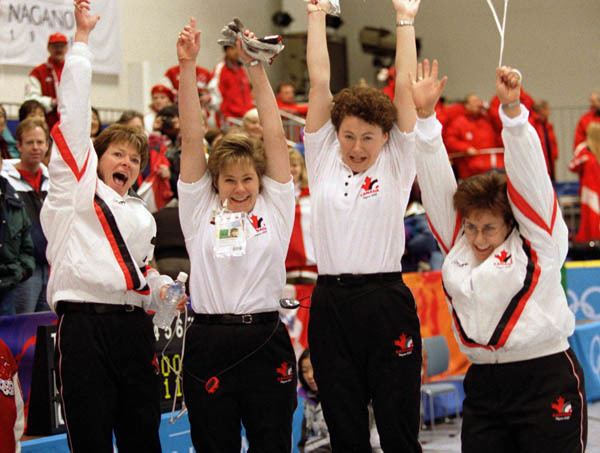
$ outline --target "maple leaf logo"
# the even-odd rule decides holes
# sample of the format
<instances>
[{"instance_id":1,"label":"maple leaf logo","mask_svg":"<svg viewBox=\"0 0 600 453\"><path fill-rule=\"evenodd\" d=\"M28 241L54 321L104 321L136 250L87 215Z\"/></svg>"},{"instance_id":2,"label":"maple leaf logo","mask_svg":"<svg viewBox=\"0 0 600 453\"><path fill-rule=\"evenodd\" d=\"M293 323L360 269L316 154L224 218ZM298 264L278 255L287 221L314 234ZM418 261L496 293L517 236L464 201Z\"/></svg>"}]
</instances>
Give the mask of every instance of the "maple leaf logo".
<instances>
[{"instance_id":1,"label":"maple leaf logo","mask_svg":"<svg viewBox=\"0 0 600 453\"><path fill-rule=\"evenodd\" d=\"M276 370L279 375L282 376L288 376L289 372L289 368L290 368L288 363L284 361Z\"/></svg>"},{"instance_id":2,"label":"maple leaf logo","mask_svg":"<svg viewBox=\"0 0 600 453\"><path fill-rule=\"evenodd\" d=\"M285 361L281 363L281 364L277 369L276 367L276 371L279 375L277 379L282 384L290 382L293 380L293 369L291 365L287 362Z\"/></svg>"},{"instance_id":3,"label":"maple leaf logo","mask_svg":"<svg viewBox=\"0 0 600 453\"><path fill-rule=\"evenodd\" d=\"M400 348L403 349L406 347L407 337L403 332L398 339L394 341L394 344Z\"/></svg>"},{"instance_id":4,"label":"maple leaf logo","mask_svg":"<svg viewBox=\"0 0 600 453\"><path fill-rule=\"evenodd\" d=\"M506 250L502 250L501 253L495 255L495 259L496 257L498 259L500 263L508 264L510 262L512 255L507 252Z\"/></svg>"},{"instance_id":5,"label":"maple leaf logo","mask_svg":"<svg viewBox=\"0 0 600 453\"><path fill-rule=\"evenodd\" d=\"M402 333L397 340L394 341L394 344L397 348L395 353L399 356L403 356L408 355L412 353L413 347L413 342L412 338L404 333Z\"/></svg>"},{"instance_id":6,"label":"maple leaf logo","mask_svg":"<svg viewBox=\"0 0 600 453\"><path fill-rule=\"evenodd\" d=\"M261 227L263 222L263 218L262 217L260 218L254 214L251 217L250 215L250 220L255 230L259 230Z\"/></svg>"},{"instance_id":7,"label":"maple leaf logo","mask_svg":"<svg viewBox=\"0 0 600 453\"><path fill-rule=\"evenodd\" d=\"M371 177L367 176L364 181L362 186L361 187L364 191L368 191L373 189L374 185L379 181L376 179L372 179Z\"/></svg>"},{"instance_id":8,"label":"maple leaf logo","mask_svg":"<svg viewBox=\"0 0 600 453\"><path fill-rule=\"evenodd\" d=\"M551 408L554 410L553 417L557 420L566 420L570 419L573 411L572 406L570 402L565 400L565 397L559 396L554 403L551 404Z\"/></svg>"}]
</instances>

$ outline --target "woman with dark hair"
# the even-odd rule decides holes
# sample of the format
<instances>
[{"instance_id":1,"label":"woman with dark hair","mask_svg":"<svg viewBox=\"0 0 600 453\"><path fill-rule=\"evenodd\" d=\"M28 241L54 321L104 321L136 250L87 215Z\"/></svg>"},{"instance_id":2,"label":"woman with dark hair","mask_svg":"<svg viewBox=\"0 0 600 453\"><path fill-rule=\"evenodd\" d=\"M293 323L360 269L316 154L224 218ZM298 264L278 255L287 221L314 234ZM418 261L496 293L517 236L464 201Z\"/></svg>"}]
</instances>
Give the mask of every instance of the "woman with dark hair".
<instances>
[{"instance_id":1,"label":"woman with dark hair","mask_svg":"<svg viewBox=\"0 0 600 453\"><path fill-rule=\"evenodd\" d=\"M119 452L161 452L158 430L160 421L160 390L152 320L145 310L153 302L160 302L171 279L149 269L148 263L152 258L156 223L138 196L130 195L130 189L148 158L147 140L143 131L113 124L101 132L92 144L90 140L91 115L90 96L92 73L92 54L88 46L89 36L100 18L91 14L88 0L75 0L74 16L76 28L73 45L67 56L59 89L60 122L53 129L54 142L49 170L50 187L41 212L41 223L48 242L46 254L52 270L48 284L48 302L58 316L56 370L68 440L71 450L84 452L113 451L113 432Z\"/></svg>"},{"instance_id":2,"label":"woman with dark hair","mask_svg":"<svg viewBox=\"0 0 600 453\"><path fill-rule=\"evenodd\" d=\"M294 186L291 178L287 144L275 97L263 66L244 52L238 39L237 46L241 60L247 65L264 131L262 143L240 134L227 135L216 146L206 162L203 140L205 133L195 74L196 60L200 46L199 33L192 18L179 35L177 50L180 65L179 108L182 141L181 170L178 184L180 219L191 263L190 288L195 320L187 335L183 385L190 421L192 440L196 451L206 453L238 453L241 447L240 424L244 425L252 452L289 452L291 448L291 422L296 403L296 371L295 356L287 331L279 319L278 306L285 282L285 260L294 218Z\"/></svg>"},{"instance_id":3,"label":"woman with dark hair","mask_svg":"<svg viewBox=\"0 0 600 453\"><path fill-rule=\"evenodd\" d=\"M101 130L101 120L99 112L96 108L92 106L91 109L91 122L90 137L93 139L97 137L100 134Z\"/></svg>"},{"instance_id":4,"label":"woman with dark hair","mask_svg":"<svg viewBox=\"0 0 600 453\"><path fill-rule=\"evenodd\" d=\"M306 124L305 149L311 193L312 232L319 275L312 299L309 341L317 381L334 451L370 451L368 402L372 402L383 449L387 451L419 452L421 345L420 328L413 296L403 282L401 261L404 250L404 214L415 175L413 129L416 118L410 92L408 73L416 70L416 49L413 23L419 7L419 0L393 0L396 22L396 94L393 102L376 88L354 87L343 90L334 97L330 91L330 67L326 41L326 11L330 5L328 1L311 0L308 6L308 33L307 60L310 79L309 106Z\"/></svg>"},{"instance_id":5,"label":"woman with dark hair","mask_svg":"<svg viewBox=\"0 0 600 453\"><path fill-rule=\"evenodd\" d=\"M466 398L463 405L462 452L584 452L587 433L586 404L582 371L567 339L573 332L575 323L561 284L561 268L568 250L568 231L558 207L538 135L528 121L529 112L520 104L521 74L507 66L496 70L496 93L501 103L499 113L503 126L506 174L488 173L467 178L457 186L441 136L441 124L435 119L434 108L447 79L438 80L438 64L425 61L419 67L416 80L411 85L418 118L416 129L417 170L423 200L434 234L446 256L442 270L442 277L458 345L472 363L464 382Z\"/></svg>"}]
</instances>

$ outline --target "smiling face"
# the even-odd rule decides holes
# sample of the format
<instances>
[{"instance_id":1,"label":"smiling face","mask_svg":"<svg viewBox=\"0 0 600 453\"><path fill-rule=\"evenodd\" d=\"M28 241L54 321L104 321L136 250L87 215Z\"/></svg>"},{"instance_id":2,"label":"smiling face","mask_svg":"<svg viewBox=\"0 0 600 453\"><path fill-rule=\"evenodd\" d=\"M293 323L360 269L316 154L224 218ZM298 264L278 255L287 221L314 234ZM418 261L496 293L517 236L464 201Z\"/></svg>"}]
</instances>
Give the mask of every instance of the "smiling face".
<instances>
[{"instance_id":1,"label":"smiling face","mask_svg":"<svg viewBox=\"0 0 600 453\"><path fill-rule=\"evenodd\" d=\"M217 189L220 201L223 204L227 199L227 209L234 212L250 212L254 207L260 188L260 181L255 168L248 160L239 160L228 163L224 166L219 173L217 181Z\"/></svg>"},{"instance_id":2,"label":"smiling face","mask_svg":"<svg viewBox=\"0 0 600 453\"><path fill-rule=\"evenodd\" d=\"M387 142L389 134L384 132L381 127L367 122L355 116L346 116L341 123L337 134L340 145L343 162L355 173L360 173L367 170L376 160L384 145Z\"/></svg>"},{"instance_id":3,"label":"smiling face","mask_svg":"<svg viewBox=\"0 0 600 453\"><path fill-rule=\"evenodd\" d=\"M48 150L48 142L46 132L41 127L37 126L30 129L24 130L19 141L17 141L17 148L21 155L21 165L26 169L33 172L37 171Z\"/></svg>"},{"instance_id":4,"label":"smiling face","mask_svg":"<svg viewBox=\"0 0 600 453\"><path fill-rule=\"evenodd\" d=\"M470 212L464 219L464 233L469 243L478 262L482 262L490 256L495 249L503 243L510 232L510 227L505 221L503 216L494 213L490 210L478 210Z\"/></svg>"},{"instance_id":5,"label":"smiling face","mask_svg":"<svg viewBox=\"0 0 600 453\"><path fill-rule=\"evenodd\" d=\"M139 175L141 162L141 157L138 151L132 144L125 142L109 144L106 150L99 159L98 166L98 173L103 182L113 189L121 196L125 196Z\"/></svg>"}]
</instances>

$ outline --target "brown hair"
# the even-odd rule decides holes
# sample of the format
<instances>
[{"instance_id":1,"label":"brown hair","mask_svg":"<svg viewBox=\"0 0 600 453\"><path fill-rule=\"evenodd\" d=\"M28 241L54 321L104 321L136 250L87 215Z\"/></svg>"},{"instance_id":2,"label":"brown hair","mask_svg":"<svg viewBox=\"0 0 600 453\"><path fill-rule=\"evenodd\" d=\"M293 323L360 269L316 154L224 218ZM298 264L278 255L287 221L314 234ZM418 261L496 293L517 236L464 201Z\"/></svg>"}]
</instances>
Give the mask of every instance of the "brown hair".
<instances>
[{"instance_id":1,"label":"brown hair","mask_svg":"<svg viewBox=\"0 0 600 453\"><path fill-rule=\"evenodd\" d=\"M99 160L111 144L125 143L134 147L139 154L141 160L140 167L140 171L145 168L149 158L148 141L144 132L140 131L136 128L119 124L112 124L101 132L94 140L94 146Z\"/></svg>"},{"instance_id":2,"label":"brown hair","mask_svg":"<svg viewBox=\"0 0 600 453\"><path fill-rule=\"evenodd\" d=\"M20 122L16 130L15 138L18 143L21 143L22 139L24 133L39 127L44 131L47 142L49 139L49 133L47 123L43 119L36 117L27 118Z\"/></svg>"},{"instance_id":3,"label":"brown hair","mask_svg":"<svg viewBox=\"0 0 600 453\"><path fill-rule=\"evenodd\" d=\"M600 123L593 122L588 125L586 132L586 145L595 156L600 163Z\"/></svg>"},{"instance_id":4,"label":"brown hair","mask_svg":"<svg viewBox=\"0 0 600 453\"><path fill-rule=\"evenodd\" d=\"M249 138L247 135L239 133L229 133L216 145L209 157L207 166L213 181L213 186L216 190L220 172L228 165L232 163L243 163L251 165L256 171L260 181L266 170L266 159L262 145L260 141Z\"/></svg>"},{"instance_id":5,"label":"brown hair","mask_svg":"<svg viewBox=\"0 0 600 453\"><path fill-rule=\"evenodd\" d=\"M502 216L507 225L512 225L514 222L514 217L508 200L506 175L496 172L490 172L483 174L475 175L460 182L453 197L453 203L456 210L463 218L469 215L474 211L479 211L490 210L493 214Z\"/></svg>"},{"instance_id":6,"label":"brown hair","mask_svg":"<svg viewBox=\"0 0 600 453\"><path fill-rule=\"evenodd\" d=\"M126 124L130 121L135 118L139 118L142 122L143 124L144 118L143 114L138 111L134 110L124 110L121 115L117 121L118 124Z\"/></svg>"},{"instance_id":7,"label":"brown hair","mask_svg":"<svg viewBox=\"0 0 600 453\"><path fill-rule=\"evenodd\" d=\"M301 166L300 179L300 188L304 188L308 187L308 182L307 171L305 162L304 158L301 153L297 150L289 146L289 151L290 163L294 162L298 162Z\"/></svg>"},{"instance_id":8,"label":"brown hair","mask_svg":"<svg viewBox=\"0 0 600 453\"><path fill-rule=\"evenodd\" d=\"M384 133L388 133L392 128L397 119L397 111L395 106L389 98L381 91L372 87L354 86L349 88L345 88L334 97L331 115L331 120L336 130L339 131L339 127L346 116L354 116L368 123L381 127Z\"/></svg>"}]
</instances>

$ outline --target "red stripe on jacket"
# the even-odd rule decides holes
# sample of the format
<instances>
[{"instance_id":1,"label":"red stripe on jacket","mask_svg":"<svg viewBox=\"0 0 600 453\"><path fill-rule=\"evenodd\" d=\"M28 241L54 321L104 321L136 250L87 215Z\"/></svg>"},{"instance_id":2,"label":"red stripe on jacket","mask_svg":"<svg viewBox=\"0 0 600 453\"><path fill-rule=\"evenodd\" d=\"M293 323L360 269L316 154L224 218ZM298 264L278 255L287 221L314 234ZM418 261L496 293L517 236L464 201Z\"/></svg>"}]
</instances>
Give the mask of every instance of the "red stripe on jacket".
<instances>
[{"instance_id":1,"label":"red stripe on jacket","mask_svg":"<svg viewBox=\"0 0 600 453\"><path fill-rule=\"evenodd\" d=\"M63 160L69 167L73 173L77 181L79 181L85 172L88 164L90 152L88 147L86 158L81 170L78 169L77 163L64 137L60 128L60 124L56 124L53 128L51 134L58 148L60 154Z\"/></svg>"}]
</instances>

